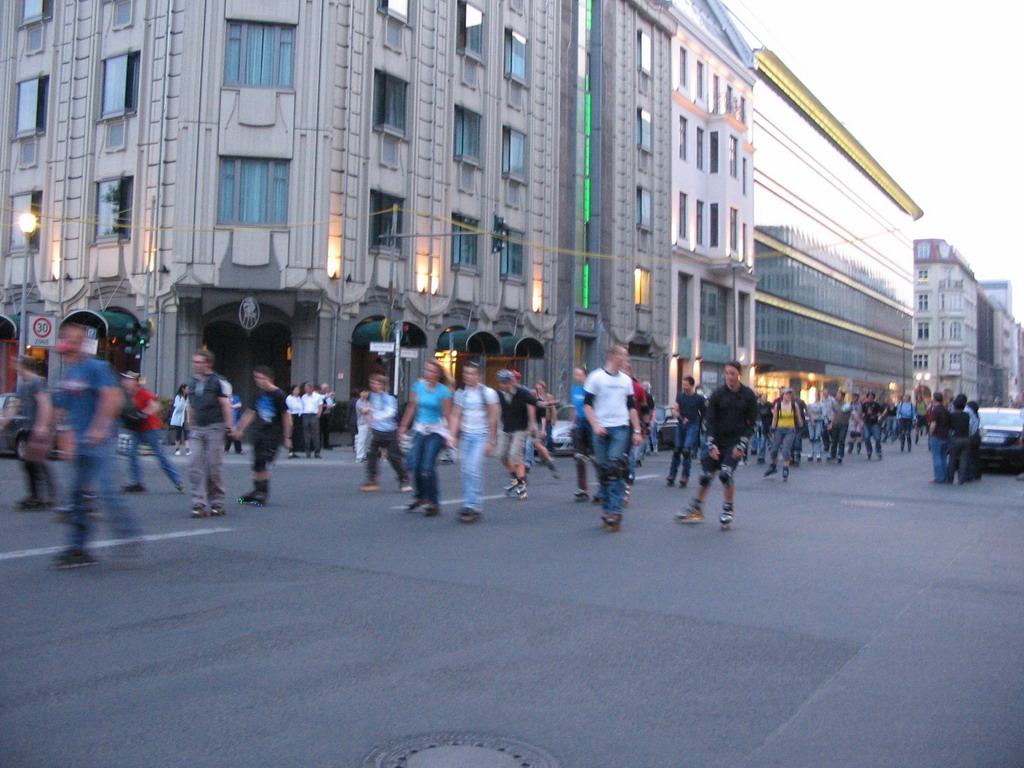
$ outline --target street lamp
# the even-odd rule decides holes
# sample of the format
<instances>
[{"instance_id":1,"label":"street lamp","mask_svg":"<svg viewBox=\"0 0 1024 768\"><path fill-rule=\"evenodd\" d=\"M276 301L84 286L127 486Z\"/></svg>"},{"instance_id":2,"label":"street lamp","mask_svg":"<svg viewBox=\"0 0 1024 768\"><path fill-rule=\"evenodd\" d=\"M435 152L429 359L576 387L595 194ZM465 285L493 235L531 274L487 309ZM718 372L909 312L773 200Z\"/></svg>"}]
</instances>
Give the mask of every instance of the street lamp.
<instances>
[{"instance_id":1,"label":"street lamp","mask_svg":"<svg viewBox=\"0 0 1024 768\"><path fill-rule=\"evenodd\" d=\"M23 276L19 322L19 348L21 356L26 354L28 334L26 311L26 297L28 289L28 280L30 260L30 237L36 230L38 226L38 219L32 212L25 212L18 216L17 224L25 239L25 252L23 266Z\"/></svg>"}]
</instances>

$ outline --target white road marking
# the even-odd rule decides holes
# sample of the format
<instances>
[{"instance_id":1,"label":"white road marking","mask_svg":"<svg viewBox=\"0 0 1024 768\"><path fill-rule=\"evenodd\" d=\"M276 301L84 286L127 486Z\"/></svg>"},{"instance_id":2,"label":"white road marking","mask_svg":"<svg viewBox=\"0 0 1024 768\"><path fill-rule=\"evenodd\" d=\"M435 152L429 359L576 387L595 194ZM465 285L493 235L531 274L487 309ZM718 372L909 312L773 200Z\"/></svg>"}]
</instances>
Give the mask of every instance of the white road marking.
<instances>
[{"instance_id":1,"label":"white road marking","mask_svg":"<svg viewBox=\"0 0 1024 768\"><path fill-rule=\"evenodd\" d=\"M198 536L232 531L234 529L221 527L181 531L162 534L153 534L140 536L136 539L125 539L103 540L89 543L89 549L96 549L114 547L140 540L148 542ZM0 553L0 561L55 554L64 550L66 546L49 547Z\"/></svg>"},{"instance_id":2,"label":"white road marking","mask_svg":"<svg viewBox=\"0 0 1024 768\"><path fill-rule=\"evenodd\" d=\"M439 502L442 506L464 502L464 498L456 498L454 499L446 499ZM506 494L499 494L495 495L481 497L481 501L493 500L507 498ZM645 475L637 476L636 480L650 479L661 476L656 474ZM402 510L407 508L406 504L393 506L389 509L396 510Z\"/></svg>"},{"instance_id":3,"label":"white road marking","mask_svg":"<svg viewBox=\"0 0 1024 768\"><path fill-rule=\"evenodd\" d=\"M859 499L841 499L840 503L852 506L866 507L871 508L891 508L895 507L895 502L877 500Z\"/></svg>"}]
</instances>

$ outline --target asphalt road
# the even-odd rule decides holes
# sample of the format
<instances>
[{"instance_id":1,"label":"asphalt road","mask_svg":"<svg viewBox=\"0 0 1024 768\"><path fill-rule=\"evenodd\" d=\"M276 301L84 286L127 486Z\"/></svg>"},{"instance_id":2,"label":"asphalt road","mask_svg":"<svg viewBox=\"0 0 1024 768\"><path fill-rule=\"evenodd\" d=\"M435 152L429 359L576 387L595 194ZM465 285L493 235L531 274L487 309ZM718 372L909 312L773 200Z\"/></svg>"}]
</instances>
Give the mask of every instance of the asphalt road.
<instances>
[{"instance_id":1,"label":"asphalt road","mask_svg":"<svg viewBox=\"0 0 1024 768\"><path fill-rule=\"evenodd\" d=\"M268 508L232 507L226 518L190 521L187 502L147 459L147 495L128 498L151 538L138 563L117 564L118 546L98 547L99 567L57 572L47 562L65 533L49 514L10 512L11 502L22 495L20 467L12 460L0 460L0 743L0 766L17 768L167 766L358 766L376 746L413 734L459 729L522 740L549 751L564 768L640 768L696 766L966 766L1024 766L1024 484L1005 474L963 487L932 487L927 452L889 453L881 463L854 456L841 467L805 463L785 484L752 465L739 470L735 528L723 533L714 521L722 497L716 487L703 526L679 526L671 518L691 493L663 485L668 456L651 457L643 468L621 534L608 534L599 527L597 507L572 502L572 459L559 459L563 480L537 469L528 500L489 499L482 524L459 525L456 467L441 467L445 515L430 519L404 512L394 477L385 475L381 494L360 494L362 471L347 452L326 453L324 460L279 461ZM247 456L228 458L229 495L249 490ZM504 476L492 466L487 493L497 496ZM101 545L113 535L101 525L96 537Z\"/></svg>"}]
</instances>

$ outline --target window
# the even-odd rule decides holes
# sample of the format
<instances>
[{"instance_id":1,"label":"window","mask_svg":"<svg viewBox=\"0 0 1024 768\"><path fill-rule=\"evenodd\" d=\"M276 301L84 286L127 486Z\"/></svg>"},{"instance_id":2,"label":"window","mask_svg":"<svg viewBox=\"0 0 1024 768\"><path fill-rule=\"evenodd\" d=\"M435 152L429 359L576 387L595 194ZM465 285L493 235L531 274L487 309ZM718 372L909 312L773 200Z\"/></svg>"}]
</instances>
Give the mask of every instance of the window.
<instances>
[{"instance_id":1,"label":"window","mask_svg":"<svg viewBox=\"0 0 1024 768\"><path fill-rule=\"evenodd\" d=\"M678 73L679 79L679 88L683 90L687 90L688 76L688 54L687 49L680 47L679 52L679 69Z\"/></svg>"},{"instance_id":2,"label":"window","mask_svg":"<svg viewBox=\"0 0 1024 768\"><path fill-rule=\"evenodd\" d=\"M922 269L917 271L917 283L927 283L929 279L929 271L926 269Z\"/></svg>"},{"instance_id":3,"label":"window","mask_svg":"<svg viewBox=\"0 0 1024 768\"><path fill-rule=\"evenodd\" d=\"M637 145L642 149L650 152L652 148L651 121L651 113L645 109L639 108L637 111Z\"/></svg>"},{"instance_id":4,"label":"window","mask_svg":"<svg viewBox=\"0 0 1024 768\"><path fill-rule=\"evenodd\" d=\"M390 15L399 17L404 20L407 20L409 16L409 4L408 0L378 0L377 6L379 10L384 12Z\"/></svg>"},{"instance_id":5,"label":"window","mask_svg":"<svg viewBox=\"0 0 1024 768\"><path fill-rule=\"evenodd\" d=\"M219 224L283 224L287 222L288 213L289 166L288 161L231 157L222 157L220 163Z\"/></svg>"},{"instance_id":6,"label":"window","mask_svg":"<svg viewBox=\"0 0 1024 768\"><path fill-rule=\"evenodd\" d=\"M475 6L465 2L459 2L457 12L458 34L457 46L461 53L470 54L478 58L482 57L483 51L483 12Z\"/></svg>"},{"instance_id":7,"label":"window","mask_svg":"<svg viewBox=\"0 0 1024 768\"><path fill-rule=\"evenodd\" d=\"M696 130L696 164L698 169L703 170L704 168L704 140L705 132L703 128L698 127Z\"/></svg>"},{"instance_id":8,"label":"window","mask_svg":"<svg viewBox=\"0 0 1024 768\"><path fill-rule=\"evenodd\" d=\"M677 213L678 217L678 239L683 240L688 236L688 194L680 192L678 196L678 209Z\"/></svg>"},{"instance_id":9,"label":"window","mask_svg":"<svg viewBox=\"0 0 1024 768\"><path fill-rule=\"evenodd\" d=\"M719 203L711 203L709 211L709 247L714 248L719 246Z\"/></svg>"},{"instance_id":10,"label":"window","mask_svg":"<svg viewBox=\"0 0 1024 768\"><path fill-rule=\"evenodd\" d=\"M44 19L50 18L52 14L52 0L23 0L22 13L22 17L21 21L23 24Z\"/></svg>"},{"instance_id":11,"label":"window","mask_svg":"<svg viewBox=\"0 0 1024 768\"><path fill-rule=\"evenodd\" d=\"M952 372L960 371L962 366L962 357L961 353L950 353L948 359L948 369Z\"/></svg>"},{"instance_id":12,"label":"window","mask_svg":"<svg viewBox=\"0 0 1024 768\"><path fill-rule=\"evenodd\" d=\"M746 116L746 102L744 97L740 97L739 104L739 115L741 123L745 125L747 121Z\"/></svg>"},{"instance_id":13,"label":"window","mask_svg":"<svg viewBox=\"0 0 1024 768\"><path fill-rule=\"evenodd\" d=\"M116 27L122 27L130 25L132 21L132 0L115 0L113 6L113 25Z\"/></svg>"},{"instance_id":14,"label":"window","mask_svg":"<svg viewBox=\"0 0 1024 768\"><path fill-rule=\"evenodd\" d=\"M369 211L370 215L369 246L370 250L382 250L401 251L401 240L391 237L402 232L402 220L403 212L401 208L404 203L403 199L389 195L380 191L371 191ZM397 205L397 210L391 210Z\"/></svg>"},{"instance_id":15,"label":"window","mask_svg":"<svg viewBox=\"0 0 1024 768\"><path fill-rule=\"evenodd\" d=\"M945 340L946 336L946 325L945 321L939 321L939 340Z\"/></svg>"},{"instance_id":16,"label":"window","mask_svg":"<svg viewBox=\"0 0 1024 768\"><path fill-rule=\"evenodd\" d=\"M915 370L921 370L929 368L929 355L925 353L915 353L911 356L913 360L912 365Z\"/></svg>"},{"instance_id":17,"label":"window","mask_svg":"<svg viewBox=\"0 0 1024 768\"><path fill-rule=\"evenodd\" d=\"M503 130L502 171L506 176L521 178L525 178L525 155L526 135L506 126Z\"/></svg>"},{"instance_id":18,"label":"window","mask_svg":"<svg viewBox=\"0 0 1024 768\"><path fill-rule=\"evenodd\" d=\"M747 180L748 176L747 167L747 159L743 157L742 162L742 192L745 197L748 191L747 186Z\"/></svg>"},{"instance_id":19,"label":"window","mask_svg":"<svg viewBox=\"0 0 1024 768\"><path fill-rule=\"evenodd\" d=\"M704 209L705 205L703 201L698 200L696 203L696 239L697 245L704 245Z\"/></svg>"},{"instance_id":20,"label":"window","mask_svg":"<svg viewBox=\"0 0 1024 768\"><path fill-rule=\"evenodd\" d=\"M16 135L21 136L27 135L44 134L46 130L48 77L44 76L18 83L18 100L16 124Z\"/></svg>"},{"instance_id":21,"label":"window","mask_svg":"<svg viewBox=\"0 0 1024 768\"><path fill-rule=\"evenodd\" d=\"M96 220L95 235L96 240L105 239L131 240L131 232L133 191L133 180L130 176L116 179L97 182Z\"/></svg>"},{"instance_id":22,"label":"window","mask_svg":"<svg viewBox=\"0 0 1024 768\"><path fill-rule=\"evenodd\" d=\"M705 97L706 86L705 77L705 65L703 61L697 61L697 96L698 100L703 100Z\"/></svg>"},{"instance_id":23,"label":"window","mask_svg":"<svg viewBox=\"0 0 1024 768\"><path fill-rule=\"evenodd\" d=\"M951 321L949 327L949 340L958 341L962 339L962 324L958 321Z\"/></svg>"},{"instance_id":24,"label":"window","mask_svg":"<svg viewBox=\"0 0 1024 768\"><path fill-rule=\"evenodd\" d=\"M678 152L680 160L687 160L688 152L688 120L684 117L680 116L679 119L679 138L678 136L679 146Z\"/></svg>"},{"instance_id":25,"label":"window","mask_svg":"<svg viewBox=\"0 0 1024 768\"><path fill-rule=\"evenodd\" d=\"M104 68L102 118L132 114L137 111L140 55L138 51L104 60L103 64Z\"/></svg>"},{"instance_id":26,"label":"window","mask_svg":"<svg viewBox=\"0 0 1024 768\"><path fill-rule=\"evenodd\" d=\"M514 276L523 276L524 248L523 243L524 233L508 230L507 235L509 239L505 241L504 247L501 252L499 269L501 277Z\"/></svg>"},{"instance_id":27,"label":"window","mask_svg":"<svg viewBox=\"0 0 1024 768\"><path fill-rule=\"evenodd\" d=\"M749 294L740 292L738 295L739 301L737 322L738 322L737 334L738 338L737 342L739 347L747 347L747 340L748 324L747 319L749 312Z\"/></svg>"},{"instance_id":28,"label":"window","mask_svg":"<svg viewBox=\"0 0 1024 768\"><path fill-rule=\"evenodd\" d=\"M729 212L729 241L728 246L730 254L734 255L737 253L739 245L738 240L738 209L734 207L730 207Z\"/></svg>"},{"instance_id":29,"label":"window","mask_svg":"<svg viewBox=\"0 0 1024 768\"><path fill-rule=\"evenodd\" d=\"M747 223L742 223L741 245L740 255L743 260L746 260L748 255L748 236Z\"/></svg>"},{"instance_id":30,"label":"window","mask_svg":"<svg viewBox=\"0 0 1024 768\"><path fill-rule=\"evenodd\" d=\"M651 271L640 267L636 267L634 271L634 303L638 306L646 306L651 304L651 297L650 293L651 287Z\"/></svg>"},{"instance_id":31,"label":"window","mask_svg":"<svg viewBox=\"0 0 1024 768\"><path fill-rule=\"evenodd\" d=\"M722 344L726 343L726 315L727 301L725 289L712 283L701 282L700 331L701 341Z\"/></svg>"},{"instance_id":32,"label":"window","mask_svg":"<svg viewBox=\"0 0 1024 768\"><path fill-rule=\"evenodd\" d=\"M375 128L404 133L406 126L406 94L407 84L402 80L384 72L377 70L374 74L374 120Z\"/></svg>"},{"instance_id":33,"label":"window","mask_svg":"<svg viewBox=\"0 0 1024 768\"><path fill-rule=\"evenodd\" d=\"M915 245L917 259L926 259L930 258L931 252L931 244L927 242L922 242Z\"/></svg>"},{"instance_id":34,"label":"window","mask_svg":"<svg viewBox=\"0 0 1024 768\"><path fill-rule=\"evenodd\" d=\"M720 76L715 73L712 77L712 109L709 111L716 112L722 112L721 95Z\"/></svg>"},{"instance_id":35,"label":"window","mask_svg":"<svg viewBox=\"0 0 1024 768\"><path fill-rule=\"evenodd\" d=\"M11 215L10 238L9 242L11 251L24 249L26 242L26 237L17 226L18 218L25 213L33 213L39 219L42 206L42 191L36 191L28 193L11 196ZM27 244L30 251L38 251L40 242L40 226L35 231L27 237Z\"/></svg>"},{"instance_id":36,"label":"window","mask_svg":"<svg viewBox=\"0 0 1024 768\"><path fill-rule=\"evenodd\" d=\"M478 264L478 247L479 235L475 234L456 235L452 237L451 262L453 266L461 265L474 266ZM456 214L452 214L453 232L470 232L479 227L479 221Z\"/></svg>"},{"instance_id":37,"label":"window","mask_svg":"<svg viewBox=\"0 0 1024 768\"><path fill-rule=\"evenodd\" d=\"M917 325L917 333L916 338L919 340L929 340L930 336L930 328L929 323L925 322L919 322Z\"/></svg>"},{"instance_id":38,"label":"window","mask_svg":"<svg viewBox=\"0 0 1024 768\"><path fill-rule=\"evenodd\" d=\"M951 294L945 295L944 293L944 298L946 299L945 308L949 310L961 310L962 306L962 294Z\"/></svg>"},{"instance_id":39,"label":"window","mask_svg":"<svg viewBox=\"0 0 1024 768\"><path fill-rule=\"evenodd\" d=\"M636 192L636 226L642 229L650 229L651 223L651 198L650 191L638 186Z\"/></svg>"},{"instance_id":40,"label":"window","mask_svg":"<svg viewBox=\"0 0 1024 768\"><path fill-rule=\"evenodd\" d=\"M738 178L738 139L734 136L729 136L729 171L732 178Z\"/></svg>"},{"instance_id":41,"label":"window","mask_svg":"<svg viewBox=\"0 0 1024 768\"><path fill-rule=\"evenodd\" d=\"M480 157L480 141L481 119L479 115L460 106L455 106L455 113L454 157L460 160L478 162Z\"/></svg>"},{"instance_id":42,"label":"window","mask_svg":"<svg viewBox=\"0 0 1024 768\"><path fill-rule=\"evenodd\" d=\"M526 49L527 41L526 37L510 29L505 29L505 54L504 71L506 76L522 81L526 81Z\"/></svg>"},{"instance_id":43,"label":"window","mask_svg":"<svg viewBox=\"0 0 1024 768\"><path fill-rule=\"evenodd\" d=\"M682 273L677 273L677 337L687 337L689 334L689 300L690 276Z\"/></svg>"},{"instance_id":44,"label":"window","mask_svg":"<svg viewBox=\"0 0 1024 768\"><path fill-rule=\"evenodd\" d=\"M225 84L237 86L272 87L293 87L294 27L248 22L229 22L227 29L227 47L225 61Z\"/></svg>"},{"instance_id":45,"label":"window","mask_svg":"<svg viewBox=\"0 0 1024 768\"><path fill-rule=\"evenodd\" d=\"M642 31L638 31L636 39L636 51L637 67L644 73L650 75L652 68L651 38Z\"/></svg>"},{"instance_id":46,"label":"window","mask_svg":"<svg viewBox=\"0 0 1024 768\"><path fill-rule=\"evenodd\" d=\"M917 295L917 311L928 311L929 307L929 294L923 293Z\"/></svg>"},{"instance_id":47,"label":"window","mask_svg":"<svg viewBox=\"0 0 1024 768\"><path fill-rule=\"evenodd\" d=\"M710 173L715 174L719 173L719 134L716 130L710 133L709 151L710 157Z\"/></svg>"}]
</instances>

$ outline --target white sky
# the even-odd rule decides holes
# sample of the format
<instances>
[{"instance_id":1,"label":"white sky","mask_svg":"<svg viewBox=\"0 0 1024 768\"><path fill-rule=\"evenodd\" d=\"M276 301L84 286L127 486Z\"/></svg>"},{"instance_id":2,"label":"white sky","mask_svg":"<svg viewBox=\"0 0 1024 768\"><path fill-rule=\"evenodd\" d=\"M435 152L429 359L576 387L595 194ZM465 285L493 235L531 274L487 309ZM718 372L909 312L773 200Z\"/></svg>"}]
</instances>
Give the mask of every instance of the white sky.
<instances>
[{"instance_id":1,"label":"white sky","mask_svg":"<svg viewBox=\"0 0 1024 768\"><path fill-rule=\"evenodd\" d=\"M1024 249L1017 229L1024 220L1024 148L1020 143L1024 103L1017 91L1020 78L1019 27L1024 15L1015 3L978 2L969 3L941 0L723 0L737 18L750 28L740 30L780 57L924 210L925 215L906 231L909 238L945 238L969 261L977 278L1013 280L1014 315L1024 320Z\"/></svg>"}]
</instances>

